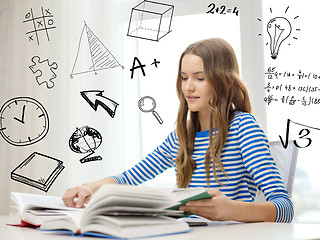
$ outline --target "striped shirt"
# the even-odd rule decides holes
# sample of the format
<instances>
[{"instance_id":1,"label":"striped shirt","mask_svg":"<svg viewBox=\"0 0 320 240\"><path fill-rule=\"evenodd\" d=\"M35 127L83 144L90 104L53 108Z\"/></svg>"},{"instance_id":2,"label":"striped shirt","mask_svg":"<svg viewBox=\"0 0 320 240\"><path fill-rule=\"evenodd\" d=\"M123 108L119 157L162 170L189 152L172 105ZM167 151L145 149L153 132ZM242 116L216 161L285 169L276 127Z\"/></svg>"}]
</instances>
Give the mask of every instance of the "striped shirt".
<instances>
[{"instance_id":1,"label":"striped shirt","mask_svg":"<svg viewBox=\"0 0 320 240\"><path fill-rule=\"evenodd\" d=\"M226 176L218 168L217 173L219 181L223 184L218 184L214 178L211 164L210 188L217 188L223 193L231 199L249 202L253 202L256 196L257 191L260 190L264 193L266 200L272 202L275 206L277 210L276 222L291 222L294 215L293 204L284 185L274 161L271 155L267 138L263 131L258 125L255 119L251 114L237 111L230 125L226 141L221 153L221 161L227 174ZM175 131L172 131L162 144L144 159L133 167L119 175L113 176L119 184L124 184L137 185L153 178L167 169L171 167L175 167L175 161L179 147L179 142ZM205 154L209 144L209 131L197 132L195 139L194 150L192 156L196 164L196 168L193 173L189 187L208 187L205 171Z\"/></svg>"}]
</instances>

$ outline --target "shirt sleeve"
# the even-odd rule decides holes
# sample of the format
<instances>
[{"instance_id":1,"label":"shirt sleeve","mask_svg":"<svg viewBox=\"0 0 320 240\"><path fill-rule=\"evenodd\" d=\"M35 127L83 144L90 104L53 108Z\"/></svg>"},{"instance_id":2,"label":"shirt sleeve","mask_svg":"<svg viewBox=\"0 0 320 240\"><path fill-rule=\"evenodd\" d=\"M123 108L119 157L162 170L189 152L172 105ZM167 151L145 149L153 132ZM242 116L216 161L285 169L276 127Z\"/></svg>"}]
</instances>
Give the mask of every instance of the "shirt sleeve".
<instances>
[{"instance_id":1,"label":"shirt sleeve","mask_svg":"<svg viewBox=\"0 0 320 240\"><path fill-rule=\"evenodd\" d=\"M265 196L267 201L273 202L277 210L277 216L275 222L291 222L294 214L293 204L289 196L273 158L271 155L267 138L262 129L258 125L253 116L249 114L243 114L239 121L239 143L244 165L255 181L259 189L261 189Z\"/></svg>"},{"instance_id":2,"label":"shirt sleeve","mask_svg":"<svg viewBox=\"0 0 320 240\"><path fill-rule=\"evenodd\" d=\"M146 158L145 158L134 166L121 174L112 177L120 184L138 185L146 181L154 178L158 175L174 165L174 161L172 155L173 152L177 152L178 148L176 144L177 138L175 132L171 132L164 142L155 149L152 153L148 154Z\"/></svg>"}]
</instances>

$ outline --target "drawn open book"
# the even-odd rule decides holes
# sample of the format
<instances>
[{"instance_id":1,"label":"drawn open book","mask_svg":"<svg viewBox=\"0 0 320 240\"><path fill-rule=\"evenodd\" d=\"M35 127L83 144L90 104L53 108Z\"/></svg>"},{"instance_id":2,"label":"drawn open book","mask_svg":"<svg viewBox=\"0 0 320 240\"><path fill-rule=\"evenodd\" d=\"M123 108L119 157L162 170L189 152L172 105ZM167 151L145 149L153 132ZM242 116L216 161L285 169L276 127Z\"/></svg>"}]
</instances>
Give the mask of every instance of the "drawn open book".
<instances>
[{"instance_id":1,"label":"drawn open book","mask_svg":"<svg viewBox=\"0 0 320 240\"><path fill-rule=\"evenodd\" d=\"M109 184L101 187L93 196L85 208L82 213L73 211L67 212L65 216L51 220L46 221L41 225L40 230L62 230L67 233L85 236L94 236L118 238L136 238L187 232L190 228L186 222L175 219L184 215L182 211L174 210L179 208L178 206L183 204L190 199L199 199L212 197L203 188L176 190L141 186L134 186L113 184Z\"/></svg>"}]
</instances>

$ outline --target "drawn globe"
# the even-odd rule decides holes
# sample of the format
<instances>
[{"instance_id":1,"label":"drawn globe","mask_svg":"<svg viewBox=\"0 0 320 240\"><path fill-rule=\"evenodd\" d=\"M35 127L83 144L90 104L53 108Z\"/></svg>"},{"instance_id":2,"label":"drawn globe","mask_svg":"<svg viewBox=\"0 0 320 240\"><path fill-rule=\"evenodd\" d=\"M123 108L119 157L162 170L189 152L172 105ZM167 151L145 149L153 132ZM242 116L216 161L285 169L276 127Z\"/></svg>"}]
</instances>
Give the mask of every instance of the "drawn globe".
<instances>
[{"instance_id":1,"label":"drawn globe","mask_svg":"<svg viewBox=\"0 0 320 240\"><path fill-rule=\"evenodd\" d=\"M72 135L69 140L69 146L71 150L77 153L87 153L92 152L98 148L101 144L102 142L102 138L100 133L96 130L92 128L87 126L84 126L80 128L77 128L75 132Z\"/></svg>"}]
</instances>

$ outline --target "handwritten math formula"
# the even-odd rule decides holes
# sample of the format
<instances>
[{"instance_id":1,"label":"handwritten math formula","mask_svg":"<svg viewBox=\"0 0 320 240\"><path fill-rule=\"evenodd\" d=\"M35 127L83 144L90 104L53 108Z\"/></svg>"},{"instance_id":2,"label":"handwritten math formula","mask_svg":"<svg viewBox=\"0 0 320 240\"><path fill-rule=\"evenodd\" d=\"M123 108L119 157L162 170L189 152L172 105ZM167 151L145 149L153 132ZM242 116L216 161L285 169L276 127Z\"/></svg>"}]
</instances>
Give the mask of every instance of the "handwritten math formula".
<instances>
[{"instance_id":1,"label":"handwritten math formula","mask_svg":"<svg viewBox=\"0 0 320 240\"><path fill-rule=\"evenodd\" d=\"M265 74L269 80L272 79L286 78L301 79L319 79L320 81L320 72L319 74L307 72L302 72L304 71L300 70L297 72L284 71L280 71L276 70L276 67L269 67L266 73Z\"/></svg>"},{"instance_id":2,"label":"handwritten math formula","mask_svg":"<svg viewBox=\"0 0 320 240\"><path fill-rule=\"evenodd\" d=\"M320 82L316 81L320 78L320 74L312 73L309 72L307 73L300 70L296 72L286 71L279 71L274 67L269 67L266 73L267 79L268 80L264 88L266 94L264 98L264 102L268 105L272 103L278 103L290 105L298 105L306 107L306 106L319 105L320 103L320 99L319 95L320 89Z\"/></svg>"},{"instance_id":3,"label":"handwritten math formula","mask_svg":"<svg viewBox=\"0 0 320 240\"><path fill-rule=\"evenodd\" d=\"M285 136L283 136L279 135L280 140L282 145L285 149L288 147L288 142L289 138L291 138L296 139L293 141L295 146L299 148L305 148L310 146L312 142L312 138L311 138L313 135L315 130L319 131L320 129L312 126L307 125L292 121L291 119L287 119L286 130ZM288 136L292 135L291 136L291 137Z\"/></svg>"},{"instance_id":4,"label":"handwritten math formula","mask_svg":"<svg viewBox=\"0 0 320 240\"><path fill-rule=\"evenodd\" d=\"M224 15L229 14L235 14L237 17L239 14L239 9L236 7L232 8L228 8L228 7L224 5L218 6L217 7L215 3L210 3L208 6L209 10L205 13L216 14L220 14Z\"/></svg>"},{"instance_id":5,"label":"handwritten math formula","mask_svg":"<svg viewBox=\"0 0 320 240\"><path fill-rule=\"evenodd\" d=\"M266 87L263 88L268 92L268 93L272 91L289 91L287 92L296 91L308 93L311 93L320 91L320 87L316 86L309 85L303 86L304 85L296 86L292 84L282 84L284 83L278 84L272 84L269 82L268 82Z\"/></svg>"},{"instance_id":6,"label":"handwritten math formula","mask_svg":"<svg viewBox=\"0 0 320 240\"><path fill-rule=\"evenodd\" d=\"M272 84L268 82L266 87L263 88L268 92L268 95L264 97L264 102L268 104L269 105L274 102L278 102L284 104L293 105L300 104L303 106L319 105L320 103L320 98L312 95L314 93L319 93L320 91L320 86L314 86L308 85L304 86L302 85L296 86L292 84L282 84L284 83L276 84ZM284 92L286 93L283 95L278 96L277 93L281 93ZM300 97L301 93L306 94ZM276 94L272 94L273 91ZM299 97L298 95L294 93L298 93Z\"/></svg>"},{"instance_id":7,"label":"handwritten math formula","mask_svg":"<svg viewBox=\"0 0 320 240\"><path fill-rule=\"evenodd\" d=\"M274 96L275 95L269 95L265 97L264 98L264 102L268 104L269 105L274 102L279 102L285 104L291 105L295 105L300 103L302 106L319 105L320 105L320 98L316 98L309 96L303 96L302 98L298 98L292 95L284 95L279 98Z\"/></svg>"}]
</instances>

